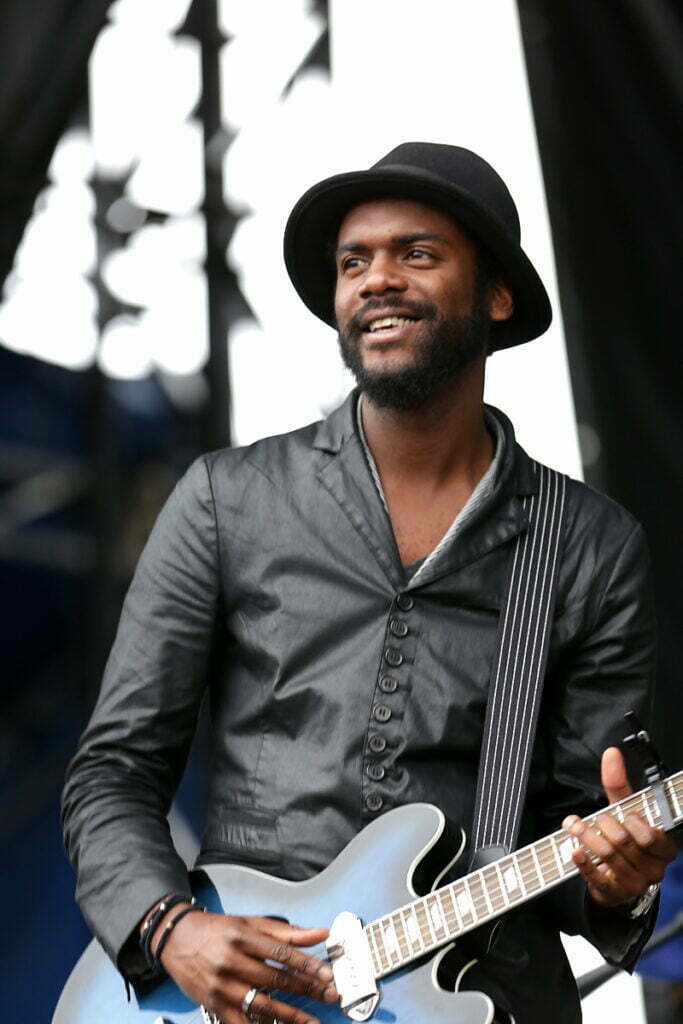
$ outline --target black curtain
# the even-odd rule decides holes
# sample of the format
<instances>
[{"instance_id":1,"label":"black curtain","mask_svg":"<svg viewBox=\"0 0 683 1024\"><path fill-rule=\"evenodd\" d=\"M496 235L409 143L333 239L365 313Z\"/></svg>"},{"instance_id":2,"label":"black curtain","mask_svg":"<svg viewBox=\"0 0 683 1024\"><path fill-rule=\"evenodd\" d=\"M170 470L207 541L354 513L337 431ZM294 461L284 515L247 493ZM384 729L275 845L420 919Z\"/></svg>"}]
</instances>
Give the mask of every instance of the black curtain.
<instances>
[{"instance_id":1,"label":"black curtain","mask_svg":"<svg viewBox=\"0 0 683 1024\"><path fill-rule=\"evenodd\" d=\"M40 4L21 0L2 0L0 7L0 190L0 288L12 265L15 251L31 212L37 194L44 185L47 170L54 148L85 92L87 79L87 62L96 37L103 25L112 0L49 0Z\"/></svg>"},{"instance_id":2,"label":"black curtain","mask_svg":"<svg viewBox=\"0 0 683 1024\"><path fill-rule=\"evenodd\" d=\"M527 67L549 205L577 417L594 429L602 445L599 457L586 466L586 479L628 507L646 526L653 558L661 639L654 731L671 767L681 767L680 723L676 721L683 661L683 563L679 522L683 491L683 406L678 382L683 295L680 278L683 211L680 199L683 92L683 6L673 0L518 0Z\"/></svg>"}]
</instances>

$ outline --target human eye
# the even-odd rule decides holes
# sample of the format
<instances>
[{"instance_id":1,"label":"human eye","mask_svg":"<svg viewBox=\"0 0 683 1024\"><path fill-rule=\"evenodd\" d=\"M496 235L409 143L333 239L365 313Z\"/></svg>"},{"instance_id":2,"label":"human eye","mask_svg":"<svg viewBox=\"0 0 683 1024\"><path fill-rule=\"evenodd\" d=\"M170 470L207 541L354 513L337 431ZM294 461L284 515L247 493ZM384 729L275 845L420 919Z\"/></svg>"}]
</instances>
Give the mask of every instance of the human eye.
<instances>
[{"instance_id":1,"label":"human eye","mask_svg":"<svg viewBox=\"0 0 683 1024\"><path fill-rule=\"evenodd\" d=\"M342 257L340 261L340 271L343 273L347 273L356 269L362 264L362 258L356 254L349 254Z\"/></svg>"},{"instance_id":2,"label":"human eye","mask_svg":"<svg viewBox=\"0 0 683 1024\"><path fill-rule=\"evenodd\" d=\"M430 260L435 258L434 254L430 251L422 247L412 246L406 251L406 258L413 261L417 260L418 261Z\"/></svg>"}]
</instances>

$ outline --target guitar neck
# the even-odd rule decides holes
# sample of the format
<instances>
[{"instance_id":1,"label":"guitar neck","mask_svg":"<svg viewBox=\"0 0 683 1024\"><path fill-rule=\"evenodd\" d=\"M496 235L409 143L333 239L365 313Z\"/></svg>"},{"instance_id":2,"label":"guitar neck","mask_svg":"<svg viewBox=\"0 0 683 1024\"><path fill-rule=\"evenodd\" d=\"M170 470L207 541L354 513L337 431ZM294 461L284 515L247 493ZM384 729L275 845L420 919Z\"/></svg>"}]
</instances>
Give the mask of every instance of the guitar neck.
<instances>
[{"instance_id":1,"label":"guitar neck","mask_svg":"<svg viewBox=\"0 0 683 1024\"><path fill-rule=\"evenodd\" d=\"M507 910L520 905L579 873L571 854L581 843L563 831L558 831L454 882L438 889L366 925L365 930L371 952L375 975L378 979L392 973L464 934L504 914ZM683 821L683 770L673 775L661 784L646 788L584 819L591 824L600 814L608 813L621 822L628 813L639 814L655 827L674 827ZM659 799L665 799L668 807L660 808Z\"/></svg>"}]
</instances>

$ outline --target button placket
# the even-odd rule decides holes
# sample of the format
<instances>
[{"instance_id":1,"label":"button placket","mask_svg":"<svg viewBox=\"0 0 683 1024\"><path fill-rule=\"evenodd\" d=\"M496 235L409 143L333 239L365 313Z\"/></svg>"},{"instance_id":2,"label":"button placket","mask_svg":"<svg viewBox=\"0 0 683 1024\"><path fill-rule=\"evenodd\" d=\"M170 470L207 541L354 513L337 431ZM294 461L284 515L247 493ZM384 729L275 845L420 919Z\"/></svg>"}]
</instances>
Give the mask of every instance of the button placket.
<instances>
[{"instance_id":1,"label":"button placket","mask_svg":"<svg viewBox=\"0 0 683 1024\"><path fill-rule=\"evenodd\" d=\"M392 728L397 715L401 715L405 693L409 664L414 656L415 634L406 616L414 607L414 599L410 594L402 593L397 595L389 612L381 663L390 668L390 672L381 671L376 685L381 694L376 694L372 707L371 716L373 727L368 738L366 751L364 755L362 796L364 809L374 815L386 805L386 798L377 788L377 784L386 783L393 777L389 765L373 759L387 752L388 744L385 731Z\"/></svg>"}]
</instances>

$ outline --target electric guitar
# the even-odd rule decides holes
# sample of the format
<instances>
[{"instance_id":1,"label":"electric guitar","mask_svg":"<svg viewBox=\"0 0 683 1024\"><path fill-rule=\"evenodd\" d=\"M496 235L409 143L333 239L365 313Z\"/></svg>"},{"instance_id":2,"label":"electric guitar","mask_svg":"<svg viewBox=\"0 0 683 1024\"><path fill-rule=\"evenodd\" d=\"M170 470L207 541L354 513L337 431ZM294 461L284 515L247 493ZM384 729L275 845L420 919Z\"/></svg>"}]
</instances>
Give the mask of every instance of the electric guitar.
<instances>
[{"instance_id":1,"label":"electric guitar","mask_svg":"<svg viewBox=\"0 0 683 1024\"><path fill-rule=\"evenodd\" d=\"M193 890L198 900L211 911L241 915L264 914L294 920L303 928L332 923L326 950L311 952L331 959L341 1003L324 1004L290 993L274 992L275 998L309 1011L325 1024L340 1024L347 1019L385 1024L492 1024L496 1007L486 995L471 991L446 991L436 982L439 964L458 939L577 874L571 855L578 841L560 830L451 883L437 886L465 848L465 834L459 829L458 849L448 863L438 856L448 829L443 814L431 804L414 804L392 810L365 828L323 872L304 882L286 882L245 867L220 864L193 872ZM97 942L92 941L75 967L62 993L52 1024L221 1024L215 1016L188 1000L169 978L146 996L128 1002L123 981ZM654 826L670 829L683 822L683 771L605 808L619 821L629 812L640 813ZM432 890L417 898L416 878L431 872Z\"/></svg>"}]
</instances>

